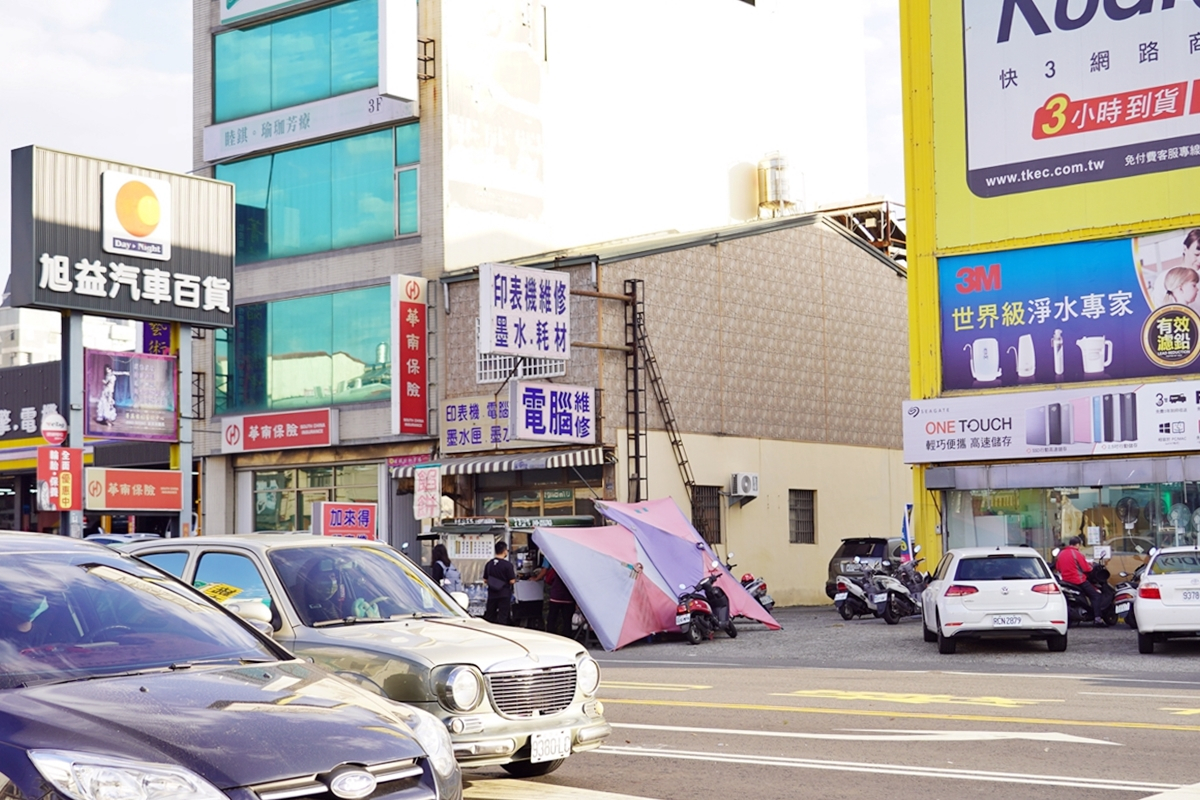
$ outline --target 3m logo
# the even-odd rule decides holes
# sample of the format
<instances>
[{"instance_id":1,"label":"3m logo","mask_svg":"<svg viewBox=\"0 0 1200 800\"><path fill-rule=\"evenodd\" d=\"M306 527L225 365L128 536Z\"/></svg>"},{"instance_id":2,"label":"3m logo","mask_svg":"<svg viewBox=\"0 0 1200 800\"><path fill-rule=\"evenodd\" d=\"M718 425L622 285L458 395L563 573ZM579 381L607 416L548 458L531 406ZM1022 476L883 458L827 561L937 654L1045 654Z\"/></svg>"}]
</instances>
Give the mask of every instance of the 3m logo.
<instances>
[{"instance_id":1,"label":"3m logo","mask_svg":"<svg viewBox=\"0 0 1200 800\"><path fill-rule=\"evenodd\" d=\"M975 292L997 290L1001 289L1001 265L998 263L986 266L963 267L957 271L956 276L960 281L955 288L959 294L969 294Z\"/></svg>"}]
</instances>

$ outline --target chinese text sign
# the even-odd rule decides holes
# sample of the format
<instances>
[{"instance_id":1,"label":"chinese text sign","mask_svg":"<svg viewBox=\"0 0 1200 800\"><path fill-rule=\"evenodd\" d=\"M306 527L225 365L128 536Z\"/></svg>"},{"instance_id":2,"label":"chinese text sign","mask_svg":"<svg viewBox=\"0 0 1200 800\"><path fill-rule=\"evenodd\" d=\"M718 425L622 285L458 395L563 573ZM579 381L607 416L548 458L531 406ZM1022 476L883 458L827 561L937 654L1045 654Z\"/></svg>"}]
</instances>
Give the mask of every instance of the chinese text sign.
<instances>
[{"instance_id":1,"label":"chinese text sign","mask_svg":"<svg viewBox=\"0 0 1200 800\"><path fill-rule=\"evenodd\" d=\"M372 540L376 538L377 524L377 506L373 503L355 503L319 501L312 504L312 527L314 535L319 535L365 539Z\"/></svg>"},{"instance_id":2,"label":"chinese text sign","mask_svg":"<svg viewBox=\"0 0 1200 800\"><path fill-rule=\"evenodd\" d=\"M406 434L423 435L428 433L428 385L426 280L419 277L401 275L392 277L392 388L391 401L393 434Z\"/></svg>"},{"instance_id":3,"label":"chinese text sign","mask_svg":"<svg viewBox=\"0 0 1200 800\"><path fill-rule=\"evenodd\" d=\"M222 453L232 453L317 447L327 447L338 443L338 417L336 409L321 409L224 417L222 421Z\"/></svg>"},{"instance_id":4,"label":"chinese text sign","mask_svg":"<svg viewBox=\"0 0 1200 800\"><path fill-rule=\"evenodd\" d=\"M545 383L513 382L511 393L509 425L511 439L574 443L591 443L595 441L595 388Z\"/></svg>"},{"instance_id":5,"label":"chinese text sign","mask_svg":"<svg viewBox=\"0 0 1200 800\"><path fill-rule=\"evenodd\" d=\"M570 281L568 273L484 263L480 265L480 313L479 352L565 360L570 358Z\"/></svg>"},{"instance_id":6,"label":"chinese text sign","mask_svg":"<svg viewBox=\"0 0 1200 800\"><path fill-rule=\"evenodd\" d=\"M418 520L427 519L441 519L441 472L439 464L423 467L418 467L413 469L414 489L414 518Z\"/></svg>"},{"instance_id":7,"label":"chinese text sign","mask_svg":"<svg viewBox=\"0 0 1200 800\"><path fill-rule=\"evenodd\" d=\"M84 482L86 487L85 508L90 511L118 510L123 511L180 511L182 502L182 471L97 468L89 468L85 471Z\"/></svg>"},{"instance_id":8,"label":"chinese text sign","mask_svg":"<svg viewBox=\"0 0 1200 800\"><path fill-rule=\"evenodd\" d=\"M37 510L50 512L78 510L82 508L83 450L74 448L50 447L39 447L37 453Z\"/></svg>"}]
</instances>

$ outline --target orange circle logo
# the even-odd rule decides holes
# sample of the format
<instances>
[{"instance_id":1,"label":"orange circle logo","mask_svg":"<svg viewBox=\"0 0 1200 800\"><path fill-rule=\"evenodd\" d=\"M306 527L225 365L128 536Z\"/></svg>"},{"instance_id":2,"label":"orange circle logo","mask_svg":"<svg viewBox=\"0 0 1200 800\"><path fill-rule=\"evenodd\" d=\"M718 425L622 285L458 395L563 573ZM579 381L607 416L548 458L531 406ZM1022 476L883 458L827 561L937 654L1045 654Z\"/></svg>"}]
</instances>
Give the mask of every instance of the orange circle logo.
<instances>
[{"instance_id":1,"label":"orange circle logo","mask_svg":"<svg viewBox=\"0 0 1200 800\"><path fill-rule=\"evenodd\" d=\"M139 181L129 181L120 187L116 194L115 201L116 216L123 228L130 234L137 237L146 237L155 230L160 221L161 209L158 198L149 186Z\"/></svg>"}]
</instances>

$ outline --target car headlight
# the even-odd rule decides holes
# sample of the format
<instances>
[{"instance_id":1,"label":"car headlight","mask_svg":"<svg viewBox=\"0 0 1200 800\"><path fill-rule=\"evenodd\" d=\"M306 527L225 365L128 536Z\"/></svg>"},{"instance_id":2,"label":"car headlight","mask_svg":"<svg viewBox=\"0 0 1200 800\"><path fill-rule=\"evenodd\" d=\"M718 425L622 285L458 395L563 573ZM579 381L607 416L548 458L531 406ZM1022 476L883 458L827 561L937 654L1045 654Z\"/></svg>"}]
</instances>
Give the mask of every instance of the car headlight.
<instances>
[{"instance_id":1,"label":"car headlight","mask_svg":"<svg viewBox=\"0 0 1200 800\"><path fill-rule=\"evenodd\" d=\"M442 777L450 777L458 769L450 736L444 724L435 716L417 708L410 708L411 714L407 721L416 739L428 755L436 773Z\"/></svg>"},{"instance_id":2,"label":"car headlight","mask_svg":"<svg viewBox=\"0 0 1200 800\"><path fill-rule=\"evenodd\" d=\"M187 769L171 765L140 762L102 755L56 750L32 750L28 755L40 774L63 794L75 800L170 800L185 797L195 800L227 800L226 796L206 780Z\"/></svg>"},{"instance_id":3,"label":"car headlight","mask_svg":"<svg viewBox=\"0 0 1200 800\"><path fill-rule=\"evenodd\" d=\"M600 668L597 662L590 657L584 657L579 663L577 669L577 686L582 693L589 696L595 694L600 684Z\"/></svg>"},{"instance_id":4,"label":"car headlight","mask_svg":"<svg viewBox=\"0 0 1200 800\"><path fill-rule=\"evenodd\" d=\"M435 687L440 702L451 711L468 712L476 708L484 697L482 677L472 668L460 665L440 671L435 675Z\"/></svg>"}]
</instances>

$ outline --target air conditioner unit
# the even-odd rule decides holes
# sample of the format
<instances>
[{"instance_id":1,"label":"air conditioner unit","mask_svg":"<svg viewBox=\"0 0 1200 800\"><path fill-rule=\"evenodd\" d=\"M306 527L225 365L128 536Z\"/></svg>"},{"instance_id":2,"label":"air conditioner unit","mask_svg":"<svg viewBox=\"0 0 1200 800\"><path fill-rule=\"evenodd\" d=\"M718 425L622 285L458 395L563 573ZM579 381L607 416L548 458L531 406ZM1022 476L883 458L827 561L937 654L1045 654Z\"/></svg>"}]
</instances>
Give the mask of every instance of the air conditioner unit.
<instances>
[{"instance_id":1,"label":"air conditioner unit","mask_svg":"<svg viewBox=\"0 0 1200 800\"><path fill-rule=\"evenodd\" d=\"M757 497L759 493L759 475L756 473L732 473L730 496L737 498L750 498Z\"/></svg>"}]
</instances>

